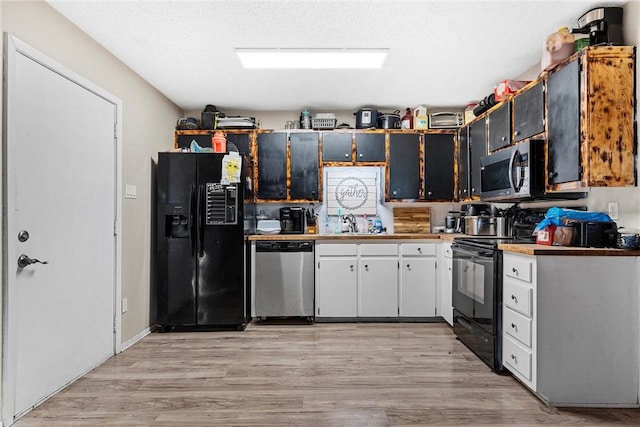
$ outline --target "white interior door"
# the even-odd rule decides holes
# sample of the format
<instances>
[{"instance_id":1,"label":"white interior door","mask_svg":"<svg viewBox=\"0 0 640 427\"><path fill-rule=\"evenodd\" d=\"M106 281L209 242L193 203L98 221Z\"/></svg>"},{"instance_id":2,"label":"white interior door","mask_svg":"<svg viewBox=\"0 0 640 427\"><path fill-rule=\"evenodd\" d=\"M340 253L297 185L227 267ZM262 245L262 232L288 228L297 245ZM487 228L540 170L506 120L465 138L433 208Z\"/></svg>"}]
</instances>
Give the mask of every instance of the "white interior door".
<instances>
[{"instance_id":1,"label":"white interior door","mask_svg":"<svg viewBox=\"0 0 640 427\"><path fill-rule=\"evenodd\" d=\"M4 330L3 419L8 424L61 388L114 354L114 328L116 281L116 239L114 235L116 216L116 145L115 134L118 105L86 86L67 71L9 35L5 89L6 127L6 248L7 289L4 305L6 323ZM46 262L19 267L18 261L21 254Z\"/></svg>"}]
</instances>

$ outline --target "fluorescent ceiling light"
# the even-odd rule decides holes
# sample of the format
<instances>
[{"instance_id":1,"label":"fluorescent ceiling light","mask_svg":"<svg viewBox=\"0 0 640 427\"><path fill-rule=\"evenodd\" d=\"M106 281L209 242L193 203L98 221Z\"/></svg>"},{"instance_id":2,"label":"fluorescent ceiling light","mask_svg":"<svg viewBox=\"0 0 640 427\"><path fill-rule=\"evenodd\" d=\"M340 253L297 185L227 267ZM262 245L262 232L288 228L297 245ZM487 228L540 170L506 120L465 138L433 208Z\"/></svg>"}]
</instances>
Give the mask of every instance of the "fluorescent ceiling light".
<instances>
[{"instance_id":1,"label":"fluorescent ceiling light","mask_svg":"<svg viewBox=\"0 0 640 427\"><path fill-rule=\"evenodd\" d=\"M236 52L244 68L251 69L370 69L381 68L388 53L388 49L306 49L286 48L264 49L252 49L236 48Z\"/></svg>"}]
</instances>

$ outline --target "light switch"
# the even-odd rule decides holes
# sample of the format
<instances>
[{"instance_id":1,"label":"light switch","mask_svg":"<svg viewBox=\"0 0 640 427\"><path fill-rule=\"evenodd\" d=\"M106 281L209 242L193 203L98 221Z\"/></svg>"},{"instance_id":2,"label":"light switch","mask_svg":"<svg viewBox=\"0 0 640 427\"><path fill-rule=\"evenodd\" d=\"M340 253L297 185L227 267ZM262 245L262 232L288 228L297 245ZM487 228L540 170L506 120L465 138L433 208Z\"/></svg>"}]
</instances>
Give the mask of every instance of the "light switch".
<instances>
[{"instance_id":1,"label":"light switch","mask_svg":"<svg viewBox=\"0 0 640 427\"><path fill-rule=\"evenodd\" d=\"M127 185L129 184L125 185L125 198L132 199L136 199L136 186L134 185Z\"/></svg>"}]
</instances>

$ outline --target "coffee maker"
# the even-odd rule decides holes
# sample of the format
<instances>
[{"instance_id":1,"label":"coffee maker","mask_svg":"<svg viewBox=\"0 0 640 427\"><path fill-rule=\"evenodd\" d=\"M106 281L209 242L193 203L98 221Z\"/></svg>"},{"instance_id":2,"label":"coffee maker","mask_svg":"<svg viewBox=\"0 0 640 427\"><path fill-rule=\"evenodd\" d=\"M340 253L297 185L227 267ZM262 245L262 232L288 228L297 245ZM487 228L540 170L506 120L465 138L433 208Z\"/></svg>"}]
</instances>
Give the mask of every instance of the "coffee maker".
<instances>
[{"instance_id":1,"label":"coffee maker","mask_svg":"<svg viewBox=\"0 0 640 427\"><path fill-rule=\"evenodd\" d=\"M280 218L281 234L305 234L305 210L301 207L284 207L280 209Z\"/></svg>"},{"instance_id":2,"label":"coffee maker","mask_svg":"<svg viewBox=\"0 0 640 427\"><path fill-rule=\"evenodd\" d=\"M591 10L587 12L578 19L578 28L570 30L572 33L585 34L589 34L589 45L609 44L616 45L623 45L623 7L599 7Z\"/></svg>"}]
</instances>

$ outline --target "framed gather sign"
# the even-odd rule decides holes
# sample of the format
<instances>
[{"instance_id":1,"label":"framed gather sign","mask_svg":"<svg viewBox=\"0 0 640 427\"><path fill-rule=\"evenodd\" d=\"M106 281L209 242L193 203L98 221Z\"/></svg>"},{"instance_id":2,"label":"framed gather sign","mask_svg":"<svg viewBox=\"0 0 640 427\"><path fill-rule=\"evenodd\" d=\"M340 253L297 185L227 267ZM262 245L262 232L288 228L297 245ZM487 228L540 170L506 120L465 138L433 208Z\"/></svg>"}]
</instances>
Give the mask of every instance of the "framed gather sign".
<instances>
[{"instance_id":1,"label":"framed gather sign","mask_svg":"<svg viewBox=\"0 0 640 427\"><path fill-rule=\"evenodd\" d=\"M377 215L378 191L378 181L379 173L375 170L369 170L372 168L360 169L351 168L345 169L331 168L327 170L325 195L327 199L327 215L338 215L340 209L342 214L367 215Z\"/></svg>"}]
</instances>

